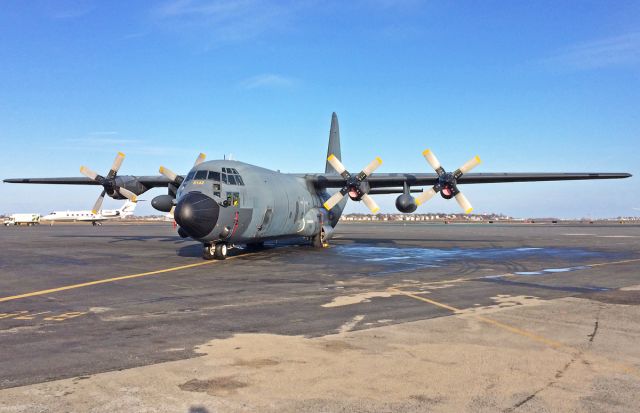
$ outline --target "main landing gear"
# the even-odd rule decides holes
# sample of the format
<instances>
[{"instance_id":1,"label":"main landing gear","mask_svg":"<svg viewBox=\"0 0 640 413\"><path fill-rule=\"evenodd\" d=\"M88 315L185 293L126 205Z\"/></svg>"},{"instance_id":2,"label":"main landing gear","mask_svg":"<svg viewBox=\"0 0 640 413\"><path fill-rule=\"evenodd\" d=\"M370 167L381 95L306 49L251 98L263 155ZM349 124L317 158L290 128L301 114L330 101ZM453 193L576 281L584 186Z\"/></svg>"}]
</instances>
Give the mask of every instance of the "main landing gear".
<instances>
[{"instance_id":1,"label":"main landing gear","mask_svg":"<svg viewBox=\"0 0 640 413\"><path fill-rule=\"evenodd\" d=\"M218 260L222 260L226 259L228 251L228 244L224 242L218 242L220 243L204 244L203 247L203 258L207 260L215 259Z\"/></svg>"},{"instance_id":2,"label":"main landing gear","mask_svg":"<svg viewBox=\"0 0 640 413\"><path fill-rule=\"evenodd\" d=\"M312 246L315 248L325 248L329 247L328 240L325 233L324 228L321 228L320 232L317 234L312 236L311 239Z\"/></svg>"}]
</instances>

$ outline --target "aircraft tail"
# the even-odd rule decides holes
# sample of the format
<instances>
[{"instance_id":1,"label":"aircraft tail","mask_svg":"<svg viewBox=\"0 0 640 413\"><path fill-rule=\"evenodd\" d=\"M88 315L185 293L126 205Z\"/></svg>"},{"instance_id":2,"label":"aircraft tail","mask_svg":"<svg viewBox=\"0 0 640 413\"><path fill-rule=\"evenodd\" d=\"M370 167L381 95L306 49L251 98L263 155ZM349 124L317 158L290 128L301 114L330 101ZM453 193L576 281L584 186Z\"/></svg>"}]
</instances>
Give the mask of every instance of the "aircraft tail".
<instances>
[{"instance_id":1,"label":"aircraft tail","mask_svg":"<svg viewBox=\"0 0 640 413\"><path fill-rule=\"evenodd\" d=\"M340 137L338 120L337 115L334 111L332 116L328 148L327 154L327 158L332 154L339 160L341 160L341 152ZM325 173L329 173L338 174L327 160L325 168Z\"/></svg>"},{"instance_id":2,"label":"aircraft tail","mask_svg":"<svg viewBox=\"0 0 640 413\"><path fill-rule=\"evenodd\" d=\"M333 154L338 160L341 160L341 149L339 127L337 115L334 111L332 116L329 139L327 155L327 158ZM348 200L348 197L344 197L331 211L329 214L329 223L332 228L336 226L342 214ZM327 160L325 168L325 173L330 174L339 174Z\"/></svg>"},{"instance_id":3,"label":"aircraft tail","mask_svg":"<svg viewBox=\"0 0 640 413\"><path fill-rule=\"evenodd\" d=\"M132 215L137 205L137 202L134 202L130 200L127 200L121 208L119 209L121 217L124 218L130 215Z\"/></svg>"}]
</instances>

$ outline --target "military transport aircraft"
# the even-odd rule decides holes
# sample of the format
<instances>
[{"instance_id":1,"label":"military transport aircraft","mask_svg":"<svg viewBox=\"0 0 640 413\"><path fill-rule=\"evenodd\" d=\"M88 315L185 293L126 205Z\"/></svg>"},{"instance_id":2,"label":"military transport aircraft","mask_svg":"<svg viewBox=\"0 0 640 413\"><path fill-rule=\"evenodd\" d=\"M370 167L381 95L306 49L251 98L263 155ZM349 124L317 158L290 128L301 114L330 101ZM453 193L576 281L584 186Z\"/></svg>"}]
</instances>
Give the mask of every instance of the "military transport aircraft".
<instances>
[{"instance_id":1,"label":"military transport aircraft","mask_svg":"<svg viewBox=\"0 0 640 413\"><path fill-rule=\"evenodd\" d=\"M477 156L452 172L446 172L432 151L426 150L422 154L436 173L373 173L383 162L377 157L359 173L351 174L342 163L338 120L335 112L332 117L325 173L286 174L237 161L225 160L205 161L202 153L186 176L179 175L164 167L160 167L160 176L117 175L125 155L119 152L108 174L104 177L84 166L79 170L86 177L52 178L24 178L3 180L12 183L98 185L104 188L93 209L98 211L105 193L115 199L136 200L136 196L156 187L168 187L168 194L155 197L151 205L159 211L172 212L178 225L178 235L202 242L204 259L225 259L230 246L244 244L253 248L261 246L265 240L282 238L305 237L316 247L324 247L330 238L348 200L361 201L375 214L379 209L371 195L399 193L395 206L400 212L409 213L438 193L445 199L454 198L467 214L473 209L466 197L460 191L457 185L464 184L626 178L632 176L627 173L468 173L481 162ZM429 187L425 192L415 187ZM339 189L331 195L330 189ZM410 194L420 192L415 198Z\"/></svg>"}]
</instances>

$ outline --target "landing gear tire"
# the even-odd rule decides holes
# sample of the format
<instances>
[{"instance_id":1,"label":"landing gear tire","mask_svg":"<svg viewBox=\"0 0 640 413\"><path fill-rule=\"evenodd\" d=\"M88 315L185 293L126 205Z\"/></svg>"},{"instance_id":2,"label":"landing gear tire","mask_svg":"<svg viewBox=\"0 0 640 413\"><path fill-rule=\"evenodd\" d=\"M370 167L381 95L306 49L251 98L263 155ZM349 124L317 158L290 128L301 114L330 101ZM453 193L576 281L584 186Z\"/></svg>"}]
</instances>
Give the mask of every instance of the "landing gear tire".
<instances>
[{"instance_id":1,"label":"landing gear tire","mask_svg":"<svg viewBox=\"0 0 640 413\"><path fill-rule=\"evenodd\" d=\"M203 247L203 259L207 260L211 260L214 259L215 255L215 245L211 244L204 244Z\"/></svg>"},{"instance_id":2,"label":"landing gear tire","mask_svg":"<svg viewBox=\"0 0 640 413\"><path fill-rule=\"evenodd\" d=\"M219 243L215 245L214 258L218 260L222 260L226 259L228 251L228 247L226 243Z\"/></svg>"},{"instance_id":3,"label":"landing gear tire","mask_svg":"<svg viewBox=\"0 0 640 413\"><path fill-rule=\"evenodd\" d=\"M328 246L328 243L326 238L324 229L321 229L319 233L311 237L311 242L313 247L316 248L324 248Z\"/></svg>"}]
</instances>

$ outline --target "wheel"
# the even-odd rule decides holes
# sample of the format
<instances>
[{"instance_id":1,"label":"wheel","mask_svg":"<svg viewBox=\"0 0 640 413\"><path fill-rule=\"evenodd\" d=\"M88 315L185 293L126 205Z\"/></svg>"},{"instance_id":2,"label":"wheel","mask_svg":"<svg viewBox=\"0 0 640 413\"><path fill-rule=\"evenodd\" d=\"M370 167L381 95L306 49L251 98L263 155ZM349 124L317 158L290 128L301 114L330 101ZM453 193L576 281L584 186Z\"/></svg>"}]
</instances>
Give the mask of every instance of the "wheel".
<instances>
[{"instance_id":1,"label":"wheel","mask_svg":"<svg viewBox=\"0 0 640 413\"><path fill-rule=\"evenodd\" d=\"M325 238L325 234L324 229L321 229L319 233L311 237L312 246L315 248L324 248L324 247L328 246L327 240Z\"/></svg>"},{"instance_id":2,"label":"wheel","mask_svg":"<svg viewBox=\"0 0 640 413\"><path fill-rule=\"evenodd\" d=\"M227 244L225 243L219 243L215 245L215 247L214 258L218 260L222 260L226 259L228 250Z\"/></svg>"},{"instance_id":3,"label":"wheel","mask_svg":"<svg viewBox=\"0 0 640 413\"><path fill-rule=\"evenodd\" d=\"M212 244L203 244L203 259L207 260L211 260L214 259L215 253L215 246Z\"/></svg>"}]
</instances>

